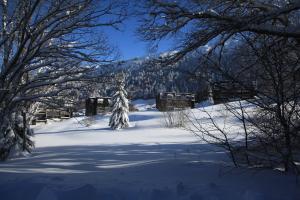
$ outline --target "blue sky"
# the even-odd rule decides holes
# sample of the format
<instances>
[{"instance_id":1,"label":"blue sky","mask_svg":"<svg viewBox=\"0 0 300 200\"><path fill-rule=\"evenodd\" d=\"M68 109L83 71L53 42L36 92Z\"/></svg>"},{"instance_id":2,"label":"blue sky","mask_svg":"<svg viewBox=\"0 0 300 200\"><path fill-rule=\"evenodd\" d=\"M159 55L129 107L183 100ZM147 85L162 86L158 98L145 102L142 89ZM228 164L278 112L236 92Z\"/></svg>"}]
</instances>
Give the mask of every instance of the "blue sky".
<instances>
[{"instance_id":1,"label":"blue sky","mask_svg":"<svg viewBox=\"0 0 300 200\"><path fill-rule=\"evenodd\" d=\"M111 44L117 46L119 50L121 55L120 59L125 60L126 60L138 57L143 57L149 55L148 46L150 45L147 43L142 41L137 37L135 32L138 25L137 21L135 19L131 18L131 19L125 21L122 27L121 26L122 31L119 31L112 28L108 28L105 32L108 37ZM157 52L164 52L170 50L172 46L172 41L168 40L163 40L165 41L160 42L158 47Z\"/></svg>"}]
</instances>

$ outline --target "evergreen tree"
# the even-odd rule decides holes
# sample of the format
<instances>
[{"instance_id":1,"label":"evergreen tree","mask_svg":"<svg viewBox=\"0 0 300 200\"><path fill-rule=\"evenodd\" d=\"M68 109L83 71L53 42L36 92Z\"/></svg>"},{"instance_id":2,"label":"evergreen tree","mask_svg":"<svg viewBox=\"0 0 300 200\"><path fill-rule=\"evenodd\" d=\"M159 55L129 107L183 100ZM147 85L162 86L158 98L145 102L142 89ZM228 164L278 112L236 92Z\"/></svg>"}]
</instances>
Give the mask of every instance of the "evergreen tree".
<instances>
[{"instance_id":1,"label":"evergreen tree","mask_svg":"<svg viewBox=\"0 0 300 200\"><path fill-rule=\"evenodd\" d=\"M110 118L109 125L112 129L120 129L129 127L129 120L128 116L129 108L126 89L125 91L124 87L124 81L120 81L118 85L118 88L116 92L113 96L112 102L113 100L113 105L112 114Z\"/></svg>"}]
</instances>

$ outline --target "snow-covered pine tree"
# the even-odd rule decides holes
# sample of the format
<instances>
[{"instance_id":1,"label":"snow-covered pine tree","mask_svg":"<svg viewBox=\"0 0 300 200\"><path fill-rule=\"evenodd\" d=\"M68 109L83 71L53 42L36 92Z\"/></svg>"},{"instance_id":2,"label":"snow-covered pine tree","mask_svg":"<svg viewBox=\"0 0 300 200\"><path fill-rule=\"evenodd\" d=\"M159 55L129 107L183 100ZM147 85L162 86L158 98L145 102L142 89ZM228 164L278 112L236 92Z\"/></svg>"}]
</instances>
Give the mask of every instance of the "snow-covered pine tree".
<instances>
[{"instance_id":1,"label":"snow-covered pine tree","mask_svg":"<svg viewBox=\"0 0 300 200\"><path fill-rule=\"evenodd\" d=\"M123 80L119 82L117 90L113 96L112 102L113 100L113 105L112 114L110 118L109 125L112 129L120 129L129 127L129 120L128 116L129 108L126 89L125 91L124 87L124 82Z\"/></svg>"}]
</instances>

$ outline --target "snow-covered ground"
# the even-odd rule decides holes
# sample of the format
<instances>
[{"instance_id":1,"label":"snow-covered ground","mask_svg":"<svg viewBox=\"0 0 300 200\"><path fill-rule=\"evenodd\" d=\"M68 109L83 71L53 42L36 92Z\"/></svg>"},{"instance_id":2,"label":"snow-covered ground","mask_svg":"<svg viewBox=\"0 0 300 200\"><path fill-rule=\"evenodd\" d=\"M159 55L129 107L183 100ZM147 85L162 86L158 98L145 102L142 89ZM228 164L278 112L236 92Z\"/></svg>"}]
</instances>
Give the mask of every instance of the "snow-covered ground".
<instances>
[{"instance_id":1,"label":"snow-covered ground","mask_svg":"<svg viewBox=\"0 0 300 200\"><path fill-rule=\"evenodd\" d=\"M278 171L267 170L241 169L234 168L223 150L204 143L191 133L184 130L165 128L162 114L153 108L153 101L145 101L140 100L133 102L140 111L130 114L131 127L125 130L115 131L110 130L108 126L109 116L100 116L84 121L84 117L71 119L60 122L52 122L46 125L40 124L35 127L35 139L36 148L30 156L14 159L0 163L0 200L7 200L139 200L192 200L221 199L230 200L234 199L243 200L279 200L284 199L289 200L300 199L300 185L296 183L296 177L292 175L285 175ZM211 106L212 110L220 109L220 106ZM90 124L87 128L81 124Z\"/></svg>"}]
</instances>

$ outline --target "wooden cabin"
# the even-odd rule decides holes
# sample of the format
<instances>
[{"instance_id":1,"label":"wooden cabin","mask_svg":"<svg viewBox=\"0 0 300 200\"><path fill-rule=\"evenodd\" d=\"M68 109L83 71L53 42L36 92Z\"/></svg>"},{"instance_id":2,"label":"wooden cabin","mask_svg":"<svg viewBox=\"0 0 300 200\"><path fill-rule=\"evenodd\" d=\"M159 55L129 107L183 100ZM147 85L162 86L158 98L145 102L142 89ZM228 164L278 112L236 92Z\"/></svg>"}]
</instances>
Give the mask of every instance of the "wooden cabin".
<instances>
[{"instance_id":1,"label":"wooden cabin","mask_svg":"<svg viewBox=\"0 0 300 200\"><path fill-rule=\"evenodd\" d=\"M40 109L35 115L33 120L32 121L32 125L34 125L38 122L48 123L47 122L47 120L50 119L56 118L61 119L65 119L72 118L73 116L73 112L71 108L53 109L47 108L43 108L45 109Z\"/></svg>"},{"instance_id":2,"label":"wooden cabin","mask_svg":"<svg viewBox=\"0 0 300 200\"><path fill-rule=\"evenodd\" d=\"M85 103L85 107L86 109L85 114L86 116L90 116L97 115L99 113L103 113L109 111L111 106L111 97L91 97L87 99L86 99Z\"/></svg>"},{"instance_id":3,"label":"wooden cabin","mask_svg":"<svg viewBox=\"0 0 300 200\"><path fill-rule=\"evenodd\" d=\"M156 108L160 111L175 110L173 109L180 108L194 108L195 106L195 95L190 93L180 93L170 92L167 92L163 93L159 93L156 97Z\"/></svg>"},{"instance_id":4,"label":"wooden cabin","mask_svg":"<svg viewBox=\"0 0 300 200\"><path fill-rule=\"evenodd\" d=\"M222 82L218 82L213 85L213 95L214 103L217 104L222 103L239 100L244 100L254 98L255 94L256 96L255 89L255 84L250 85L246 90L246 88L242 88L239 84L228 81L224 81Z\"/></svg>"},{"instance_id":5,"label":"wooden cabin","mask_svg":"<svg viewBox=\"0 0 300 200\"><path fill-rule=\"evenodd\" d=\"M32 125L34 125L38 122L48 123L47 122L47 113L46 109L44 110L40 110L34 115L34 119L32 121Z\"/></svg>"}]
</instances>

